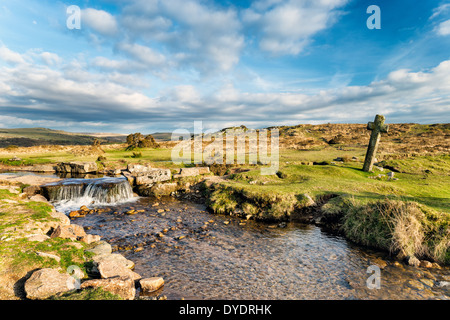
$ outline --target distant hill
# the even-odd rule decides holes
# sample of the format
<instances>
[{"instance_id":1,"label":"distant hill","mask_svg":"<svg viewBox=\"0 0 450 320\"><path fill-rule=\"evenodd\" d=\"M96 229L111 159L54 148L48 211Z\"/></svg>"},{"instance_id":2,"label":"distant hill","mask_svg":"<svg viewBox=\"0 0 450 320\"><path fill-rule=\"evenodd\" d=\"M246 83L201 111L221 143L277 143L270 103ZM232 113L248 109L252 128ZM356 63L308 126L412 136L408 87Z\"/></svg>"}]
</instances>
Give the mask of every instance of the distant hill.
<instances>
[{"instance_id":1,"label":"distant hill","mask_svg":"<svg viewBox=\"0 0 450 320\"><path fill-rule=\"evenodd\" d=\"M105 133L77 133L38 127L36 128L0 129L0 148L8 147L8 146L13 145L21 147L25 147L43 145L92 145L94 140L99 139L103 144L120 143L125 143L126 141L127 134ZM151 135L158 141L171 141L172 133L168 132L158 132Z\"/></svg>"},{"instance_id":2,"label":"distant hill","mask_svg":"<svg viewBox=\"0 0 450 320\"><path fill-rule=\"evenodd\" d=\"M46 128L19 128L15 129L0 129L0 147L6 147L13 145L25 147L41 145L91 145L95 139L99 139L104 143L121 143L126 141L126 136L117 135L97 137L93 135L87 134L73 133L60 130L54 130Z\"/></svg>"}]
</instances>

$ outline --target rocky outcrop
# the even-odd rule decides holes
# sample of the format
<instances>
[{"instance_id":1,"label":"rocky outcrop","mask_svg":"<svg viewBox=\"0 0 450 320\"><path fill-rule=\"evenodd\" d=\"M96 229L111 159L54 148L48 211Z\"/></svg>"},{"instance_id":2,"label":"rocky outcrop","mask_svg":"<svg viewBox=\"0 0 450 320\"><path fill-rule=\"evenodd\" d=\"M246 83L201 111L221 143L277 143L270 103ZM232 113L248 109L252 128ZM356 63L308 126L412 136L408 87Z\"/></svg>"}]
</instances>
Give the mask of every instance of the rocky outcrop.
<instances>
[{"instance_id":1,"label":"rocky outcrop","mask_svg":"<svg viewBox=\"0 0 450 320\"><path fill-rule=\"evenodd\" d=\"M97 163L93 162L63 162L56 165L55 169L57 172L70 173L80 174L93 173L98 171L98 168Z\"/></svg>"},{"instance_id":2,"label":"rocky outcrop","mask_svg":"<svg viewBox=\"0 0 450 320\"><path fill-rule=\"evenodd\" d=\"M27 299L45 299L56 294L72 290L76 288L75 284L76 280L75 278L66 273L60 273L57 269L45 268L44 269L40 269L34 272L31 276L25 283L24 287Z\"/></svg>"}]
</instances>

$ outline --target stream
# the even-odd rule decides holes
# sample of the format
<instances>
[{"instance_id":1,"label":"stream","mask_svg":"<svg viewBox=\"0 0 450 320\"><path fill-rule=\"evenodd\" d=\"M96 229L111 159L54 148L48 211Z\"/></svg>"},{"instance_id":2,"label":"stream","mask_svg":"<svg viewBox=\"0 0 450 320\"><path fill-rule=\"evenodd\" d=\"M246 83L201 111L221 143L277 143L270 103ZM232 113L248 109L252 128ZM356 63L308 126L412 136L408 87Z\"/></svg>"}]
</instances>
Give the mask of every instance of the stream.
<instances>
[{"instance_id":1,"label":"stream","mask_svg":"<svg viewBox=\"0 0 450 320\"><path fill-rule=\"evenodd\" d=\"M386 254L357 246L342 237L328 233L316 226L296 223L270 224L252 221L245 221L229 216L210 214L204 205L167 197L162 199L148 198L138 198L111 205L95 205L99 212L71 221L84 227L88 233L97 234L112 245L113 249L135 263L135 271L144 278L159 276L164 278L165 286L153 295L163 295L170 299L195 299L258 300L263 299L282 300L321 299L450 299L450 268L428 269L411 267L390 259ZM369 288L367 281L374 284L370 266L387 264L380 272L380 288ZM125 214L130 210L141 211L133 215Z\"/></svg>"}]
</instances>

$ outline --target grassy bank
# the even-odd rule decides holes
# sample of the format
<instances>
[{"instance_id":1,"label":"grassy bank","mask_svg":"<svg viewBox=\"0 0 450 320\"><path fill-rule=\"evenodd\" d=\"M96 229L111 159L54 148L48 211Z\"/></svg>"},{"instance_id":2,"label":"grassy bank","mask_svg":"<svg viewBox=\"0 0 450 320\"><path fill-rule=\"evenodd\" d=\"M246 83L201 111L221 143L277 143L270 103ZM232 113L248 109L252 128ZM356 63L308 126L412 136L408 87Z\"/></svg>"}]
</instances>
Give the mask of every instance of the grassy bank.
<instances>
[{"instance_id":1,"label":"grassy bank","mask_svg":"<svg viewBox=\"0 0 450 320\"><path fill-rule=\"evenodd\" d=\"M8 186L0 190L0 299L16 299L24 294L16 291L15 286L26 277L27 273L37 268L60 268L61 272L65 272L69 266L78 266L86 276L92 254L84 251L88 246L84 243L68 239L54 238L49 238L43 241L36 241L30 240L32 236L45 233L44 231L59 223L58 219L52 216L52 206L44 202L31 201L22 199L19 194L19 188Z\"/></svg>"},{"instance_id":2,"label":"grassy bank","mask_svg":"<svg viewBox=\"0 0 450 320\"><path fill-rule=\"evenodd\" d=\"M387 177L388 169L376 170L372 173L363 172L359 161L338 162L328 161L319 165L283 163L276 175L261 175L258 167L231 175L229 179L208 189L208 205L215 213L236 215L243 218L261 220L287 220L305 217L319 218L323 226L331 226L356 243L408 256L413 255L427 258L446 264L450 264L450 190L449 185L450 159L448 155L410 157L406 159L386 161L385 165L395 168L395 180ZM309 161L317 155L308 155ZM322 159L326 157L326 153L322 153ZM292 150L288 156L292 159Z\"/></svg>"}]
</instances>

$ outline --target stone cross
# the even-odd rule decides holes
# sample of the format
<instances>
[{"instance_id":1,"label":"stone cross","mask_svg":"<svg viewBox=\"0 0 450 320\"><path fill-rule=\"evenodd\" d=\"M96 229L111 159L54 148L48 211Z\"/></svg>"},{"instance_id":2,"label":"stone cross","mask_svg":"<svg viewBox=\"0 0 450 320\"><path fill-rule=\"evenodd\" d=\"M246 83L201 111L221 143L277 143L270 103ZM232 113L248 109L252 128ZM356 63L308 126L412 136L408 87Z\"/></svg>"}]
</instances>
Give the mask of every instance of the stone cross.
<instances>
[{"instance_id":1,"label":"stone cross","mask_svg":"<svg viewBox=\"0 0 450 320\"><path fill-rule=\"evenodd\" d=\"M385 117L381 115L376 115L374 122L369 122L367 126L367 130L372 130L368 147L363 168L363 171L368 172L372 171L373 164L378 147L381 133L388 133L388 125L384 125Z\"/></svg>"}]
</instances>

